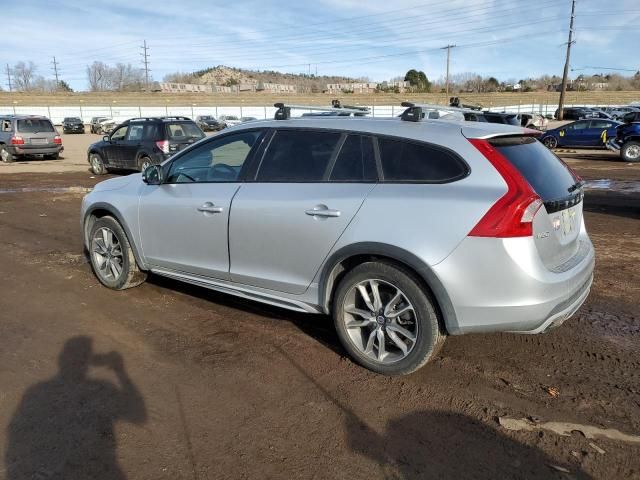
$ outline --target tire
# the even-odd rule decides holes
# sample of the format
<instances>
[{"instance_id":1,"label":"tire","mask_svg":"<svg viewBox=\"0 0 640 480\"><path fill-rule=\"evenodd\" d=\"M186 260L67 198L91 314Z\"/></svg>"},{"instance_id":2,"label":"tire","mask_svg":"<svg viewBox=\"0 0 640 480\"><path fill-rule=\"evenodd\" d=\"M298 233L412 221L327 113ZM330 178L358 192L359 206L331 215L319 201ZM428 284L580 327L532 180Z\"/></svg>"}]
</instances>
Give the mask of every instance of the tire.
<instances>
[{"instance_id":1,"label":"tire","mask_svg":"<svg viewBox=\"0 0 640 480\"><path fill-rule=\"evenodd\" d=\"M95 153L91 153L89 157L89 162L91 166L91 171L96 175L103 175L107 173L107 170L105 166L102 158L99 154Z\"/></svg>"},{"instance_id":2,"label":"tire","mask_svg":"<svg viewBox=\"0 0 640 480\"><path fill-rule=\"evenodd\" d=\"M558 143L557 139L553 136L548 136L544 138L543 137L542 141L545 146L551 150L557 148L558 144Z\"/></svg>"},{"instance_id":3,"label":"tire","mask_svg":"<svg viewBox=\"0 0 640 480\"><path fill-rule=\"evenodd\" d=\"M332 312L337 333L345 349L358 364L375 372L387 375L402 375L411 373L421 367L438 353L446 337L439 320L434 301L421 285L420 280L410 271L393 263L381 262L368 262L357 266L346 274L337 287L334 299ZM373 281L376 286L381 302L376 306ZM369 301L369 307L360 291L361 287L366 290ZM402 298L392 303L399 292ZM384 348L380 348L381 336ZM400 343L404 344L404 348L400 348ZM400 310L406 312L399 315Z\"/></svg>"},{"instance_id":4,"label":"tire","mask_svg":"<svg viewBox=\"0 0 640 480\"><path fill-rule=\"evenodd\" d=\"M104 286L114 290L122 290L138 286L146 280L147 274L139 269L127 237L122 227L113 217L105 216L96 220L91 229L88 240L90 261L95 275Z\"/></svg>"},{"instance_id":5,"label":"tire","mask_svg":"<svg viewBox=\"0 0 640 480\"><path fill-rule=\"evenodd\" d=\"M10 163L14 162L16 158L15 155L11 154L8 150L5 145L0 145L0 159L5 163Z\"/></svg>"},{"instance_id":6,"label":"tire","mask_svg":"<svg viewBox=\"0 0 640 480\"><path fill-rule=\"evenodd\" d=\"M147 167L153 164L153 161L147 156L143 156L139 158L138 163L138 167L139 171L143 172Z\"/></svg>"},{"instance_id":7,"label":"tire","mask_svg":"<svg viewBox=\"0 0 640 480\"><path fill-rule=\"evenodd\" d=\"M640 142L633 141L625 142L620 151L621 157L625 162L630 162L632 163L640 161Z\"/></svg>"}]
</instances>

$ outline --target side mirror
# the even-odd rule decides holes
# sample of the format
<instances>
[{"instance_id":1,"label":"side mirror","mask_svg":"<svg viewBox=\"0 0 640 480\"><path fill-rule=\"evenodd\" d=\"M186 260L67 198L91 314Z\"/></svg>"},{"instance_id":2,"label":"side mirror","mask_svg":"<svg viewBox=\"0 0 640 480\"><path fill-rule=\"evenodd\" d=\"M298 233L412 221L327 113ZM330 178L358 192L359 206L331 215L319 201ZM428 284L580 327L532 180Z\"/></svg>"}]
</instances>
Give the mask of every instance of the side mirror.
<instances>
[{"instance_id":1,"label":"side mirror","mask_svg":"<svg viewBox=\"0 0 640 480\"><path fill-rule=\"evenodd\" d=\"M104 135L103 137L103 141L106 142L110 142L110 137L108 135Z\"/></svg>"},{"instance_id":2,"label":"side mirror","mask_svg":"<svg viewBox=\"0 0 640 480\"><path fill-rule=\"evenodd\" d=\"M142 179L146 184L151 185L159 185L163 183L163 170L161 165L154 164L147 167L142 173Z\"/></svg>"}]
</instances>

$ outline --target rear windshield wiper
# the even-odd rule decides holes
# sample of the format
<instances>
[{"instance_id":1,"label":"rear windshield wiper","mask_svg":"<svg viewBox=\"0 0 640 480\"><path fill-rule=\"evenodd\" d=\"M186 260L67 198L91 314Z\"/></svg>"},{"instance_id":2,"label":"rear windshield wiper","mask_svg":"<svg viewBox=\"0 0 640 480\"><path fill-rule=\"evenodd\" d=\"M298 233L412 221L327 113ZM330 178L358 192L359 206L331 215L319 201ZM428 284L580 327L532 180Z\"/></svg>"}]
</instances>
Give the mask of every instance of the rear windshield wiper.
<instances>
[{"instance_id":1,"label":"rear windshield wiper","mask_svg":"<svg viewBox=\"0 0 640 480\"><path fill-rule=\"evenodd\" d=\"M585 185L585 181L581 180L580 180L568 188L568 191L571 193L578 189L583 187Z\"/></svg>"}]
</instances>

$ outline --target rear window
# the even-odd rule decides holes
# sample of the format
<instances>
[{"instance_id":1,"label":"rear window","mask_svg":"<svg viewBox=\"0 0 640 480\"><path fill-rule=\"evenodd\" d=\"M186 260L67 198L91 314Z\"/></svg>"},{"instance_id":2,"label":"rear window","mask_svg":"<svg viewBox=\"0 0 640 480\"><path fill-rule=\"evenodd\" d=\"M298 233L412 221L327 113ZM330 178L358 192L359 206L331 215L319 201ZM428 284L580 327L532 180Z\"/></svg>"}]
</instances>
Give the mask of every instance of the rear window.
<instances>
[{"instance_id":1,"label":"rear window","mask_svg":"<svg viewBox=\"0 0 640 480\"><path fill-rule=\"evenodd\" d=\"M23 119L17 121L17 130L20 132L28 133L51 132L55 131L53 126L49 120L43 119Z\"/></svg>"},{"instance_id":2,"label":"rear window","mask_svg":"<svg viewBox=\"0 0 640 480\"><path fill-rule=\"evenodd\" d=\"M459 179L467 175L468 167L459 157L449 150L433 145L384 138L380 138L379 143L382 167L385 182L445 183Z\"/></svg>"},{"instance_id":3,"label":"rear window","mask_svg":"<svg viewBox=\"0 0 640 480\"><path fill-rule=\"evenodd\" d=\"M492 140L490 143L515 166L545 203L557 200L563 200L580 193L578 188L574 194L569 189L576 184L576 180L566 165L539 141L530 137L512 137Z\"/></svg>"},{"instance_id":4,"label":"rear window","mask_svg":"<svg viewBox=\"0 0 640 480\"><path fill-rule=\"evenodd\" d=\"M508 124L508 125L521 126L518 120L517 115L485 115L486 119L489 123Z\"/></svg>"},{"instance_id":5,"label":"rear window","mask_svg":"<svg viewBox=\"0 0 640 480\"><path fill-rule=\"evenodd\" d=\"M204 138L205 135L195 123L189 123L186 122L182 123L168 123L166 127L169 140L182 140L194 138L201 139L199 138Z\"/></svg>"},{"instance_id":6,"label":"rear window","mask_svg":"<svg viewBox=\"0 0 640 480\"><path fill-rule=\"evenodd\" d=\"M349 135L346 139L338 155L330 176L330 181L341 182L372 182L377 180L377 173L372 138L367 136L355 135Z\"/></svg>"}]
</instances>

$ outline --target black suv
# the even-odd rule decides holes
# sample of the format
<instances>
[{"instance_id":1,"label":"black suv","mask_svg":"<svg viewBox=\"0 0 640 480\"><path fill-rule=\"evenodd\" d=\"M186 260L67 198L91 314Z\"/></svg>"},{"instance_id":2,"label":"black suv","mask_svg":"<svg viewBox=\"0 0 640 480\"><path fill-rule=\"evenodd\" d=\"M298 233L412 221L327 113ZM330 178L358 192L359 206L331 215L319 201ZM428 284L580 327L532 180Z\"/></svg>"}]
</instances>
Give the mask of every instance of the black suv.
<instances>
[{"instance_id":1,"label":"black suv","mask_svg":"<svg viewBox=\"0 0 640 480\"><path fill-rule=\"evenodd\" d=\"M516 126L520 126L520 119L518 114L512 113L508 113L492 112L486 111L481 113L487 122L492 123L511 125Z\"/></svg>"},{"instance_id":2,"label":"black suv","mask_svg":"<svg viewBox=\"0 0 640 480\"><path fill-rule=\"evenodd\" d=\"M563 109L563 120L579 120L585 118L590 118L594 116L593 112L586 108L578 107L568 107ZM559 109L556 109L554 116L557 120L559 115Z\"/></svg>"},{"instance_id":3,"label":"black suv","mask_svg":"<svg viewBox=\"0 0 640 480\"><path fill-rule=\"evenodd\" d=\"M62 122L63 132L64 134L71 133L85 133L85 129L83 121L77 117L65 117Z\"/></svg>"},{"instance_id":4,"label":"black suv","mask_svg":"<svg viewBox=\"0 0 640 480\"><path fill-rule=\"evenodd\" d=\"M196 122L199 127L204 131L219 131L227 127L223 122L219 122L215 117L208 115L202 115L197 117L196 118Z\"/></svg>"},{"instance_id":5,"label":"black suv","mask_svg":"<svg viewBox=\"0 0 640 480\"><path fill-rule=\"evenodd\" d=\"M114 128L110 135L105 135L102 141L90 145L87 156L88 161L94 174L99 175L104 174L111 169L123 169L143 171L149 165L163 162L175 153L205 137L201 129L190 119L186 117L148 117L128 120Z\"/></svg>"}]
</instances>

